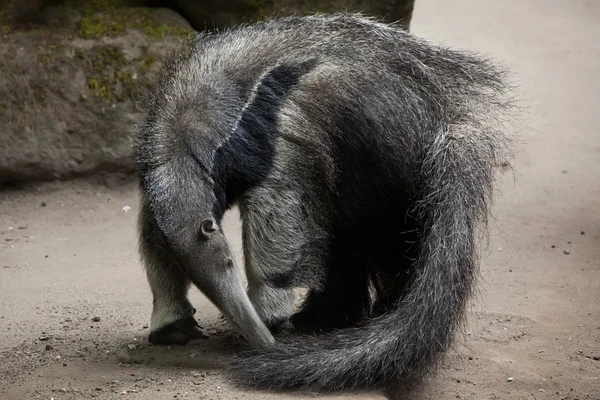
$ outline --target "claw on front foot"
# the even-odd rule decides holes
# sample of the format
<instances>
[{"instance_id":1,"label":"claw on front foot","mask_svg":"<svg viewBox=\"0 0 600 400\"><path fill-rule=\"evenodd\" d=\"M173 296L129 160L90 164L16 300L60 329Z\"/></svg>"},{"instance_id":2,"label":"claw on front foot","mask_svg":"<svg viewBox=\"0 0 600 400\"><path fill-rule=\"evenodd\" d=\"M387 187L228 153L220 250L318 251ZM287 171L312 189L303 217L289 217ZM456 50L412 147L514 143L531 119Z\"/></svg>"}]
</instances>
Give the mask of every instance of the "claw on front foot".
<instances>
[{"instance_id":1,"label":"claw on front foot","mask_svg":"<svg viewBox=\"0 0 600 400\"><path fill-rule=\"evenodd\" d=\"M204 333L195 318L188 316L151 332L148 339L151 344L158 345L187 345L190 341L198 339L207 339L210 337Z\"/></svg>"}]
</instances>

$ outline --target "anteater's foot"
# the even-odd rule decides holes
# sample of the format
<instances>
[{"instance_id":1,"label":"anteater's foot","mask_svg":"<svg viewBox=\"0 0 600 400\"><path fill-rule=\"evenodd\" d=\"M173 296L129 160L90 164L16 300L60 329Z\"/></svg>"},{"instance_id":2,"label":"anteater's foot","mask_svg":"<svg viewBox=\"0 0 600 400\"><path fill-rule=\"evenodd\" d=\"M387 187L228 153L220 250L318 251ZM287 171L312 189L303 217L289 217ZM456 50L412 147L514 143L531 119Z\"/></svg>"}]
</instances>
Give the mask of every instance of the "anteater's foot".
<instances>
[{"instance_id":1,"label":"anteater's foot","mask_svg":"<svg viewBox=\"0 0 600 400\"><path fill-rule=\"evenodd\" d=\"M202 331L201 327L193 316L188 316L151 332L148 339L151 344L158 345L187 345L190 341L198 339L207 339L210 337Z\"/></svg>"},{"instance_id":2,"label":"anteater's foot","mask_svg":"<svg viewBox=\"0 0 600 400\"><path fill-rule=\"evenodd\" d=\"M334 313L328 313L315 308L309 307L293 315L290 320L295 330L301 333L321 333L330 331L336 329L340 329L348 327L352 325L352 323L342 315Z\"/></svg>"}]
</instances>

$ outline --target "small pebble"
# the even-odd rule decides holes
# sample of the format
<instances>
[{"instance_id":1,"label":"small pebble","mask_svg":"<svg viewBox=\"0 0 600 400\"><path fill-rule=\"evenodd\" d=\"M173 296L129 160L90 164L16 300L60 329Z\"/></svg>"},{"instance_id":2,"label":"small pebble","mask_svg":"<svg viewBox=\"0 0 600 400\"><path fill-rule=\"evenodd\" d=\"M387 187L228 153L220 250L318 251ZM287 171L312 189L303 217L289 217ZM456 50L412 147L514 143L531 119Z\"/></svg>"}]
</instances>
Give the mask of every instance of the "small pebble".
<instances>
[{"instance_id":1,"label":"small pebble","mask_svg":"<svg viewBox=\"0 0 600 400\"><path fill-rule=\"evenodd\" d=\"M565 250L562 252L566 255L569 255L570 253L570 251L566 250Z\"/></svg>"},{"instance_id":2,"label":"small pebble","mask_svg":"<svg viewBox=\"0 0 600 400\"><path fill-rule=\"evenodd\" d=\"M46 336L43 335L39 337L40 342L41 341L46 341L50 339L48 338L50 337Z\"/></svg>"},{"instance_id":3,"label":"small pebble","mask_svg":"<svg viewBox=\"0 0 600 400\"><path fill-rule=\"evenodd\" d=\"M54 349L53 345L49 344L46 344L45 349L47 351L52 350Z\"/></svg>"},{"instance_id":4,"label":"small pebble","mask_svg":"<svg viewBox=\"0 0 600 400\"><path fill-rule=\"evenodd\" d=\"M100 317L96 316L91 319L93 322L98 322L100 321Z\"/></svg>"},{"instance_id":5,"label":"small pebble","mask_svg":"<svg viewBox=\"0 0 600 400\"><path fill-rule=\"evenodd\" d=\"M18 226L18 229L22 230L27 229L27 226L25 225L21 226Z\"/></svg>"},{"instance_id":6,"label":"small pebble","mask_svg":"<svg viewBox=\"0 0 600 400\"><path fill-rule=\"evenodd\" d=\"M556 246L555 245L551 245L551 248L556 248Z\"/></svg>"},{"instance_id":7,"label":"small pebble","mask_svg":"<svg viewBox=\"0 0 600 400\"><path fill-rule=\"evenodd\" d=\"M510 377L506 380L509 382L511 382L515 379L514 378Z\"/></svg>"},{"instance_id":8,"label":"small pebble","mask_svg":"<svg viewBox=\"0 0 600 400\"><path fill-rule=\"evenodd\" d=\"M127 351L128 350L122 349L118 352L117 357L118 362L125 364L131 364L132 360L131 357Z\"/></svg>"},{"instance_id":9,"label":"small pebble","mask_svg":"<svg viewBox=\"0 0 600 400\"><path fill-rule=\"evenodd\" d=\"M581 231L581 233L580 231L581 235L585 235L585 231Z\"/></svg>"},{"instance_id":10,"label":"small pebble","mask_svg":"<svg viewBox=\"0 0 600 400\"><path fill-rule=\"evenodd\" d=\"M131 211L131 207L129 206L124 206L121 211L126 213L130 211Z\"/></svg>"},{"instance_id":11,"label":"small pebble","mask_svg":"<svg viewBox=\"0 0 600 400\"><path fill-rule=\"evenodd\" d=\"M40 206L42 207L46 207L47 205L48 204L44 201L41 201Z\"/></svg>"}]
</instances>

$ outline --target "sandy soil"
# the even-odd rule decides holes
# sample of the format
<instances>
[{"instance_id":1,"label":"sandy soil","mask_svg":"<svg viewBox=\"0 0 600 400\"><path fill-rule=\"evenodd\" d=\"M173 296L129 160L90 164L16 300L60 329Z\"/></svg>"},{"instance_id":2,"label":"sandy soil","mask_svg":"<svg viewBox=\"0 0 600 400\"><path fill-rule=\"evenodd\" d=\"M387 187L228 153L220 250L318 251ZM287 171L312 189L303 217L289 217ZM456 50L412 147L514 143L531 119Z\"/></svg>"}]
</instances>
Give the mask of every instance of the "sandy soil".
<instances>
[{"instance_id":1,"label":"sandy soil","mask_svg":"<svg viewBox=\"0 0 600 400\"><path fill-rule=\"evenodd\" d=\"M483 264L481 290L471 312L466 336L449 356L440 371L407 399L600 399L600 123L600 5L596 0L445 1L418 0L413 27L416 33L453 45L482 51L505 61L515 72L529 112L515 174L504 177L490 247ZM191 294L200 319L213 338L182 348L154 348L145 344L152 300L136 251L135 216L139 208L135 183L112 176L104 179L39 185L1 191L0 197L0 399L73 399L86 398L167 399L180 398L213 399L274 399L313 397L245 392L231 386L219 372L229 353L230 335L213 307L194 289ZM240 256L239 225L235 212L226 219L226 229ZM366 399L384 398L375 393L327 397Z\"/></svg>"}]
</instances>

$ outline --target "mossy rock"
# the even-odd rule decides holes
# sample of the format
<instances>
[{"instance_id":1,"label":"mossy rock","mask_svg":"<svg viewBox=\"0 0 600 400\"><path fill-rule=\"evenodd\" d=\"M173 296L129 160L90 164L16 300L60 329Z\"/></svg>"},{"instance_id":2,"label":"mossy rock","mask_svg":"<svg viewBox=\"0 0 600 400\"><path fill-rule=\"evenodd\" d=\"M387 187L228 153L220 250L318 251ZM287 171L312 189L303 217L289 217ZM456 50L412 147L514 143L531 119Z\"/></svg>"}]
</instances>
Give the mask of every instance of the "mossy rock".
<instances>
[{"instance_id":1,"label":"mossy rock","mask_svg":"<svg viewBox=\"0 0 600 400\"><path fill-rule=\"evenodd\" d=\"M86 3L84 7L79 6L79 10L84 14L79 24L79 35L84 38L95 38L122 35L125 30L130 29L135 29L145 33L146 35L157 38L162 38L173 35L188 35L190 31L179 26L171 26L165 24L153 17L154 9L147 7L133 7L127 6L126 2L115 0L107 0L103 1L93 1ZM74 6L81 3L75 1Z\"/></svg>"},{"instance_id":2,"label":"mossy rock","mask_svg":"<svg viewBox=\"0 0 600 400\"><path fill-rule=\"evenodd\" d=\"M155 9L143 6L145 0L52 0L52 7L40 7L49 2L42 0L0 0L0 122L3 128L0 132L0 181L65 178L101 170L133 170L134 164L131 151L130 133L140 117L139 100L144 89L160 66L164 55L193 31L184 24L169 24L155 17ZM400 19L398 15L410 16L414 1L410 0L284 0L164 0L163 6L173 5L188 17L196 29L227 27L242 22L254 21L273 16L346 10L358 11L392 20Z\"/></svg>"},{"instance_id":3,"label":"mossy rock","mask_svg":"<svg viewBox=\"0 0 600 400\"><path fill-rule=\"evenodd\" d=\"M143 92L160 66L164 55L193 32L178 26L172 27L153 20L151 10L142 7L124 8L118 2L110 0L108 8L101 8L97 2L82 2L87 8L71 8L75 13L67 13L69 24L24 23L13 15L4 14L0 19L0 27L7 26L0 32L0 123L3 127L0 138L0 181L36 180L72 177L100 170L133 171L134 163L131 146L131 133L140 116L139 100ZM130 20L116 18L119 16L136 16ZM72 14L78 16L77 20L71 19Z\"/></svg>"}]
</instances>

